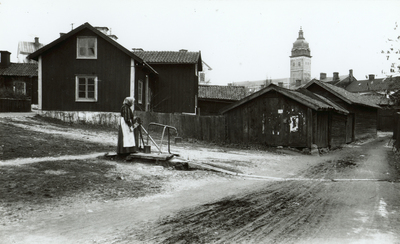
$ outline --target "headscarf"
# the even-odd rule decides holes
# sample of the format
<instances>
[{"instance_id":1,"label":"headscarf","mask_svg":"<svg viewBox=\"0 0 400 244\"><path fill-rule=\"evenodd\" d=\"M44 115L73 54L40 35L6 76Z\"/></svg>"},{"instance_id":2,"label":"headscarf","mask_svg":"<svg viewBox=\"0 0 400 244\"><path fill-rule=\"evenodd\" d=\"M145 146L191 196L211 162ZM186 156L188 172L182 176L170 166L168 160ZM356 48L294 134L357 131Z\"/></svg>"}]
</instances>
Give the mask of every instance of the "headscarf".
<instances>
[{"instance_id":1,"label":"headscarf","mask_svg":"<svg viewBox=\"0 0 400 244\"><path fill-rule=\"evenodd\" d=\"M126 105L130 107L132 106L135 100L133 97L126 97L123 102L123 105Z\"/></svg>"}]
</instances>

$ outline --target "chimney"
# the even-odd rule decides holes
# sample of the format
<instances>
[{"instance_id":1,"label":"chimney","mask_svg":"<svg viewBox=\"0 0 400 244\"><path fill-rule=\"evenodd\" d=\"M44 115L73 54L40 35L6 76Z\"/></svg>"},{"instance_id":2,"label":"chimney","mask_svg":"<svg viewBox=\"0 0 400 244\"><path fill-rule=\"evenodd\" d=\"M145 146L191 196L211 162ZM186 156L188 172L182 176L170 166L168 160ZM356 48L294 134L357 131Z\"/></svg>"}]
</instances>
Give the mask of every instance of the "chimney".
<instances>
[{"instance_id":1,"label":"chimney","mask_svg":"<svg viewBox=\"0 0 400 244\"><path fill-rule=\"evenodd\" d=\"M375 75L373 74L369 74L369 81L373 81L375 79Z\"/></svg>"},{"instance_id":2,"label":"chimney","mask_svg":"<svg viewBox=\"0 0 400 244\"><path fill-rule=\"evenodd\" d=\"M299 86L301 86L301 80L296 80L296 84L297 88Z\"/></svg>"},{"instance_id":3,"label":"chimney","mask_svg":"<svg viewBox=\"0 0 400 244\"><path fill-rule=\"evenodd\" d=\"M107 35L109 30L109 28L107 27L95 27L96 29L100 31L104 34Z\"/></svg>"},{"instance_id":4,"label":"chimney","mask_svg":"<svg viewBox=\"0 0 400 244\"><path fill-rule=\"evenodd\" d=\"M60 33L60 37L61 37L67 33Z\"/></svg>"},{"instance_id":5,"label":"chimney","mask_svg":"<svg viewBox=\"0 0 400 244\"><path fill-rule=\"evenodd\" d=\"M326 73L320 73L320 80L326 79Z\"/></svg>"},{"instance_id":6,"label":"chimney","mask_svg":"<svg viewBox=\"0 0 400 244\"><path fill-rule=\"evenodd\" d=\"M349 71L349 77L348 84L352 82L353 82L354 79L353 75L353 71L351 68Z\"/></svg>"},{"instance_id":7,"label":"chimney","mask_svg":"<svg viewBox=\"0 0 400 244\"><path fill-rule=\"evenodd\" d=\"M10 64L10 55L11 53L7 51L0 51L0 67L8 67Z\"/></svg>"},{"instance_id":8,"label":"chimney","mask_svg":"<svg viewBox=\"0 0 400 244\"><path fill-rule=\"evenodd\" d=\"M283 87L283 82L278 82L278 86L281 87Z\"/></svg>"},{"instance_id":9,"label":"chimney","mask_svg":"<svg viewBox=\"0 0 400 244\"><path fill-rule=\"evenodd\" d=\"M39 45L39 37L35 37L34 40L35 40L34 45L37 46Z\"/></svg>"},{"instance_id":10,"label":"chimney","mask_svg":"<svg viewBox=\"0 0 400 244\"><path fill-rule=\"evenodd\" d=\"M333 72L333 81L335 81L339 80L339 72Z\"/></svg>"}]
</instances>

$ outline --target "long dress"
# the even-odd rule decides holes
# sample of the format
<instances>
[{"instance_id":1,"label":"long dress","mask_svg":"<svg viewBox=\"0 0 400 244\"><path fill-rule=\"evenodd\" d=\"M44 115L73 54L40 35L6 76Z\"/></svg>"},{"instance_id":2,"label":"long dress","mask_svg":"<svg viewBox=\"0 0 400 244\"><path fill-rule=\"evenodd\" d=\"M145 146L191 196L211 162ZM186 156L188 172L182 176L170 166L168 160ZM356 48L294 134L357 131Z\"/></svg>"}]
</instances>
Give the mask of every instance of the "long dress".
<instances>
[{"instance_id":1,"label":"long dress","mask_svg":"<svg viewBox=\"0 0 400 244\"><path fill-rule=\"evenodd\" d=\"M126 154L133 153L138 151L137 144L135 138L134 132L133 132L129 130L133 125L133 119L134 121L133 113L129 106L124 104L121 108L121 114L118 132L118 136L117 153L120 154Z\"/></svg>"}]
</instances>

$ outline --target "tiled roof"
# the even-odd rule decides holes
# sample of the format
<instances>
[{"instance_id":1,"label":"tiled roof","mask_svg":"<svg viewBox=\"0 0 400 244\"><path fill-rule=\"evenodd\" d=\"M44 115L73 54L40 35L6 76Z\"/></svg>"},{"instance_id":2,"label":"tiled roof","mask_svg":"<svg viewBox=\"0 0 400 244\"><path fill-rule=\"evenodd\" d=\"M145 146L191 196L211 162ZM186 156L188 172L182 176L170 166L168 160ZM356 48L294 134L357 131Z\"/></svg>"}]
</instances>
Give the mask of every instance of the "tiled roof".
<instances>
[{"instance_id":1,"label":"tiled roof","mask_svg":"<svg viewBox=\"0 0 400 244\"><path fill-rule=\"evenodd\" d=\"M378 91L385 91L389 89L400 89L400 84L396 83L396 82L389 79L381 78L380 79L368 80L361 80L353 82L346 87L346 90L352 92L359 92Z\"/></svg>"},{"instance_id":2,"label":"tiled roof","mask_svg":"<svg viewBox=\"0 0 400 244\"><path fill-rule=\"evenodd\" d=\"M167 64L165 63L172 64L193 64L198 63L200 55L200 53L199 52L177 51L133 51L134 54L150 64Z\"/></svg>"},{"instance_id":3,"label":"tiled roof","mask_svg":"<svg viewBox=\"0 0 400 244\"><path fill-rule=\"evenodd\" d=\"M198 98L209 99L233 100L239 100L245 97L246 95L246 88L243 86L229 86L207 85L199 85L198 96Z\"/></svg>"},{"instance_id":4,"label":"tiled roof","mask_svg":"<svg viewBox=\"0 0 400 244\"><path fill-rule=\"evenodd\" d=\"M367 98L355 93L352 93L344 89L328 83L325 83L314 80L312 80L303 87L306 88L310 86L310 85L314 83L322 87L326 90L337 96L348 103L352 103L362 105L378 108L379 108L379 106L372 102Z\"/></svg>"},{"instance_id":5,"label":"tiled roof","mask_svg":"<svg viewBox=\"0 0 400 244\"><path fill-rule=\"evenodd\" d=\"M0 67L0 75L5 76L38 76L38 64L36 63L12 63L7 67Z\"/></svg>"},{"instance_id":6,"label":"tiled roof","mask_svg":"<svg viewBox=\"0 0 400 244\"><path fill-rule=\"evenodd\" d=\"M317 100L321 101L326 104L328 105L335 110L339 112L345 113L349 113L350 112L338 105L326 98L317 94L311 92L306 89L302 88L300 88L296 90L296 91L306 95L307 96ZM323 107L325 106L321 106L321 108Z\"/></svg>"},{"instance_id":7,"label":"tiled roof","mask_svg":"<svg viewBox=\"0 0 400 244\"><path fill-rule=\"evenodd\" d=\"M386 106L389 105L393 105L393 103L390 98L387 98L386 95L380 94L367 94L365 95L360 95L363 97L371 102L372 102L378 105L382 105Z\"/></svg>"}]
</instances>

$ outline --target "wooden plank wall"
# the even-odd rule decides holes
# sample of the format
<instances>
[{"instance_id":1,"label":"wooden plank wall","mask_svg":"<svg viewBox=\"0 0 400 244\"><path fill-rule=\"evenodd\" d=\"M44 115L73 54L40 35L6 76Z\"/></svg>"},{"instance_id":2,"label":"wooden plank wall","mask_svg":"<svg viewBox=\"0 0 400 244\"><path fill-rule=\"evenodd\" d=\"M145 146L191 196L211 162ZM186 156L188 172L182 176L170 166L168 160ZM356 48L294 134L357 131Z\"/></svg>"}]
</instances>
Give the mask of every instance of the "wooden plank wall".
<instances>
[{"instance_id":1,"label":"wooden plank wall","mask_svg":"<svg viewBox=\"0 0 400 244\"><path fill-rule=\"evenodd\" d=\"M30 112L31 110L31 100L27 99L23 100L19 99L3 98L0 98L0 112Z\"/></svg>"},{"instance_id":2,"label":"wooden plank wall","mask_svg":"<svg viewBox=\"0 0 400 244\"><path fill-rule=\"evenodd\" d=\"M378 109L378 130L382 131L386 131L390 132L393 131L395 115L397 111L395 110L397 109Z\"/></svg>"},{"instance_id":3,"label":"wooden plank wall","mask_svg":"<svg viewBox=\"0 0 400 244\"><path fill-rule=\"evenodd\" d=\"M331 129L330 144L330 148L333 149L337 148L345 144L346 144L346 129L345 131L347 120L347 116L343 115L344 116L337 114L332 114L331 121Z\"/></svg>"},{"instance_id":4,"label":"wooden plank wall","mask_svg":"<svg viewBox=\"0 0 400 244\"><path fill-rule=\"evenodd\" d=\"M312 116L305 106L276 92L269 92L249 102L226 113L227 135L227 139L229 143L254 143L265 144L271 146L279 146L306 147L310 146L312 133L312 126L309 126L309 120Z\"/></svg>"},{"instance_id":5,"label":"wooden plank wall","mask_svg":"<svg viewBox=\"0 0 400 244\"><path fill-rule=\"evenodd\" d=\"M355 113L355 122L354 126L355 132L355 139L357 140L371 137L375 137L377 134L377 109L360 106L353 106Z\"/></svg>"}]
</instances>

